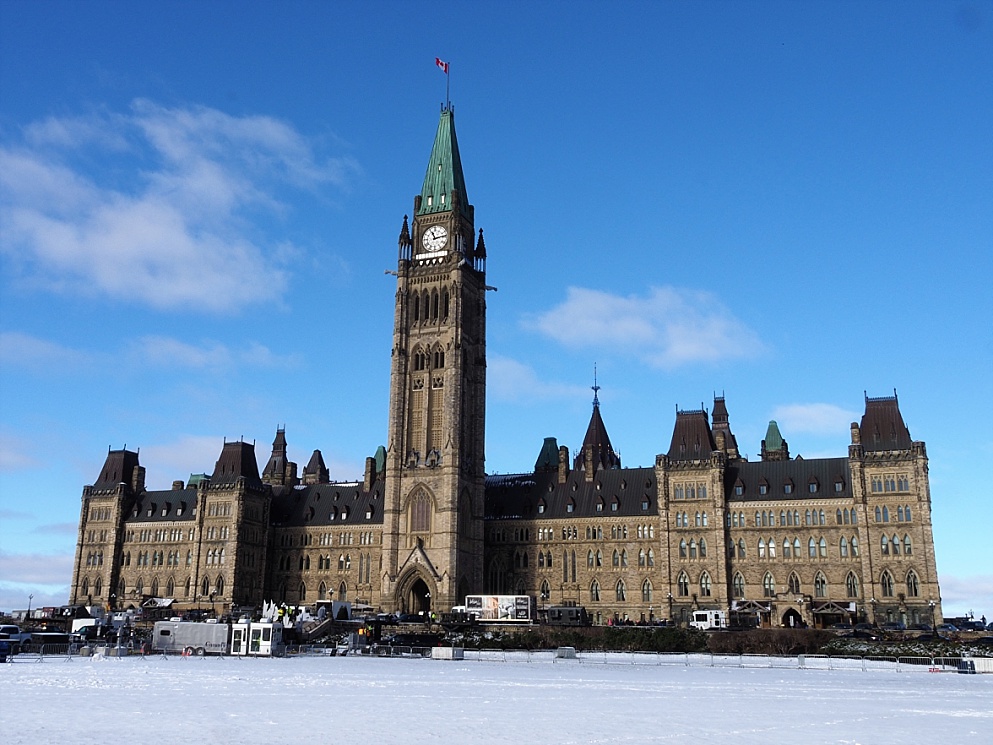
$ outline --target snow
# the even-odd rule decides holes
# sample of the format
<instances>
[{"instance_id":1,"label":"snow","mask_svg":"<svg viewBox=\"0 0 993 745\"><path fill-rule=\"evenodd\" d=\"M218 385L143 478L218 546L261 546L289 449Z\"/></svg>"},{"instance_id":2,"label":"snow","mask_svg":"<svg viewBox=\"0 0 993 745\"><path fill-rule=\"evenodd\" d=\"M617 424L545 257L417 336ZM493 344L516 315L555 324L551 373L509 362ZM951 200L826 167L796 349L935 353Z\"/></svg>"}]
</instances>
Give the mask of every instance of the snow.
<instances>
[{"instance_id":1,"label":"snow","mask_svg":"<svg viewBox=\"0 0 993 745\"><path fill-rule=\"evenodd\" d=\"M758 659L750 667L631 664L619 655L617 664L571 661L463 661L362 657L297 657L282 659L149 657L48 659L44 662L0 664L0 740L6 743L87 743L165 741L228 742L285 742L314 737L316 742L418 743L626 743L796 743L993 742L993 675L931 674L924 669L893 665L866 671L761 667Z\"/></svg>"}]
</instances>

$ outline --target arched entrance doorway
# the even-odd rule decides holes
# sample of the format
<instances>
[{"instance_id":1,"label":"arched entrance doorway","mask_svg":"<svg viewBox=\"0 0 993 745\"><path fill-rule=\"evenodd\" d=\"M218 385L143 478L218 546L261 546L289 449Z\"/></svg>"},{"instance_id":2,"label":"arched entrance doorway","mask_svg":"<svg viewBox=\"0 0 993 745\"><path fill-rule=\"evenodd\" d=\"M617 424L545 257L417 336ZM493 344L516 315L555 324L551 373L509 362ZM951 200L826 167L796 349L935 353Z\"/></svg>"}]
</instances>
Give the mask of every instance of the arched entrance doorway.
<instances>
[{"instance_id":1,"label":"arched entrance doorway","mask_svg":"<svg viewBox=\"0 0 993 745\"><path fill-rule=\"evenodd\" d=\"M416 574L411 574L398 585L396 597L397 605L401 613L417 614L421 613L428 614L431 609L431 592L430 588L423 578Z\"/></svg>"},{"instance_id":2,"label":"arched entrance doorway","mask_svg":"<svg viewBox=\"0 0 993 745\"><path fill-rule=\"evenodd\" d=\"M806 626L800 614L797 610L791 608L785 612L782 618L782 626L789 628L802 628Z\"/></svg>"}]
</instances>

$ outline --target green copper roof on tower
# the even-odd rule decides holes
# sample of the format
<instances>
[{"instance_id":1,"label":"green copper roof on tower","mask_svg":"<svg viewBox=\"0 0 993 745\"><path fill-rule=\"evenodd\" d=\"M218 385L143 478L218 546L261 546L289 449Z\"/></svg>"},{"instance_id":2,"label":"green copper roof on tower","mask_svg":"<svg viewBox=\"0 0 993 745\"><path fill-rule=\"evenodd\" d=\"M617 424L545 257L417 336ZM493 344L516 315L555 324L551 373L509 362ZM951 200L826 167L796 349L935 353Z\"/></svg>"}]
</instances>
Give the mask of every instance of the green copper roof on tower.
<instances>
[{"instance_id":1,"label":"green copper roof on tower","mask_svg":"<svg viewBox=\"0 0 993 745\"><path fill-rule=\"evenodd\" d=\"M773 451L783 450L784 442L776 421L772 419L769 423L764 442L766 450Z\"/></svg>"},{"instance_id":2,"label":"green copper roof on tower","mask_svg":"<svg viewBox=\"0 0 993 745\"><path fill-rule=\"evenodd\" d=\"M416 214L422 215L453 210L452 191L456 192L458 209L464 214L468 213L469 206L454 124L454 111L450 108L446 108L442 111L421 193L420 205Z\"/></svg>"}]
</instances>

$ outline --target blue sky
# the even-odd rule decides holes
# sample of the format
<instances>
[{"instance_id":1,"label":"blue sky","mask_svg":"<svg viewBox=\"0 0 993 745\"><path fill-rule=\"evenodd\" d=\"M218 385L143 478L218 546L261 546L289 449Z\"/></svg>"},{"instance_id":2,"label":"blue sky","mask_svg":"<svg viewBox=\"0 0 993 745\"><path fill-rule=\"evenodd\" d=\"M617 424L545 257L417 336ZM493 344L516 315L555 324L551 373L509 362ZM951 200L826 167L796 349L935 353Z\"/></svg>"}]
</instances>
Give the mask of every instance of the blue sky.
<instances>
[{"instance_id":1,"label":"blue sky","mask_svg":"<svg viewBox=\"0 0 993 745\"><path fill-rule=\"evenodd\" d=\"M625 466L650 465L668 446L676 408L711 407L714 392L724 392L739 447L755 459L769 419L776 419L794 455L843 456L864 397L897 393L912 436L928 443L936 548L946 613L993 613L993 569L978 526L987 515L993 450L993 299L993 3L901 3L238 3L0 2L0 609L65 602L82 486L95 480L108 447L139 448L150 489L212 469L225 438L254 440L263 463L278 425L285 425L291 457L303 465L319 447L336 479L353 479L386 436L390 347L397 235L422 181L446 83L433 58L447 59L468 193L487 243L489 367L487 471L507 473L531 469L545 435L578 448L588 423L596 364L604 421Z\"/></svg>"}]
</instances>

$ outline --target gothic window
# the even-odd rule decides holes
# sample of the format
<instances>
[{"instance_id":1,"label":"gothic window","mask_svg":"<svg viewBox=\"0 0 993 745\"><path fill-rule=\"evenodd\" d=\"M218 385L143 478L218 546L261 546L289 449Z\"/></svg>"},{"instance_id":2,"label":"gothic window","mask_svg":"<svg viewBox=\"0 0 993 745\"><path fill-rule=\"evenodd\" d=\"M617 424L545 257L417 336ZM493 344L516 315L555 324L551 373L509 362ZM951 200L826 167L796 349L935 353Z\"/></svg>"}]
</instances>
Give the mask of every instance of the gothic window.
<instances>
[{"instance_id":1,"label":"gothic window","mask_svg":"<svg viewBox=\"0 0 993 745\"><path fill-rule=\"evenodd\" d=\"M909 571L906 579L907 595L909 597L918 597L920 593L918 577L914 571Z\"/></svg>"},{"instance_id":2,"label":"gothic window","mask_svg":"<svg viewBox=\"0 0 993 745\"><path fill-rule=\"evenodd\" d=\"M701 575L699 582L701 597L710 597L712 593L712 584L710 576L705 570Z\"/></svg>"},{"instance_id":3,"label":"gothic window","mask_svg":"<svg viewBox=\"0 0 993 745\"><path fill-rule=\"evenodd\" d=\"M339 585L338 593L339 601L346 602L348 593L346 584L343 580Z\"/></svg>"},{"instance_id":4,"label":"gothic window","mask_svg":"<svg viewBox=\"0 0 993 745\"><path fill-rule=\"evenodd\" d=\"M706 558L707 554L707 548L705 539L701 538L699 544L700 558Z\"/></svg>"},{"instance_id":5,"label":"gothic window","mask_svg":"<svg viewBox=\"0 0 993 745\"><path fill-rule=\"evenodd\" d=\"M733 578L732 585L732 592L735 599L742 599L745 597L744 580L743 576L740 573L736 573Z\"/></svg>"},{"instance_id":6,"label":"gothic window","mask_svg":"<svg viewBox=\"0 0 993 745\"><path fill-rule=\"evenodd\" d=\"M442 296L442 319L447 320L449 316L450 310L450 298L449 293L447 289L444 289Z\"/></svg>"},{"instance_id":7,"label":"gothic window","mask_svg":"<svg viewBox=\"0 0 993 745\"><path fill-rule=\"evenodd\" d=\"M904 555L912 555L912 544L911 537L906 533L903 539Z\"/></svg>"},{"instance_id":8,"label":"gothic window","mask_svg":"<svg viewBox=\"0 0 993 745\"><path fill-rule=\"evenodd\" d=\"M895 556L900 554L901 545L898 535L894 534L891 540L892 552Z\"/></svg>"},{"instance_id":9,"label":"gothic window","mask_svg":"<svg viewBox=\"0 0 993 745\"><path fill-rule=\"evenodd\" d=\"M766 556L766 545L764 539L760 538L758 542L758 558L763 560Z\"/></svg>"},{"instance_id":10,"label":"gothic window","mask_svg":"<svg viewBox=\"0 0 993 745\"><path fill-rule=\"evenodd\" d=\"M550 597L550 586L547 580L543 580L540 589L540 595L543 601L547 601Z\"/></svg>"},{"instance_id":11,"label":"gothic window","mask_svg":"<svg viewBox=\"0 0 993 745\"><path fill-rule=\"evenodd\" d=\"M814 579L815 597L820 598L825 598L827 595L827 582L825 577L822 573L818 572Z\"/></svg>"},{"instance_id":12,"label":"gothic window","mask_svg":"<svg viewBox=\"0 0 993 745\"><path fill-rule=\"evenodd\" d=\"M645 567L646 563L646 555L643 548L639 549L638 560L638 567Z\"/></svg>"},{"instance_id":13,"label":"gothic window","mask_svg":"<svg viewBox=\"0 0 993 745\"><path fill-rule=\"evenodd\" d=\"M167 583L166 590L166 595L169 597L173 597L175 593L175 587L174 580L170 577ZM97 591L99 594L99 589Z\"/></svg>"},{"instance_id":14,"label":"gothic window","mask_svg":"<svg viewBox=\"0 0 993 745\"><path fill-rule=\"evenodd\" d=\"M771 573L767 572L763 579L763 592L765 597L775 597L776 593L774 576Z\"/></svg>"},{"instance_id":15,"label":"gothic window","mask_svg":"<svg viewBox=\"0 0 993 745\"><path fill-rule=\"evenodd\" d=\"M894 591L894 584L892 576L887 569L883 571L880 580L880 584L883 597L893 597Z\"/></svg>"},{"instance_id":16,"label":"gothic window","mask_svg":"<svg viewBox=\"0 0 993 745\"><path fill-rule=\"evenodd\" d=\"M595 556L595 563L596 567L601 567L603 564L603 559L601 550L597 549Z\"/></svg>"},{"instance_id":17,"label":"gothic window","mask_svg":"<svg viewBox=\"0 0 993 745\"><path fill-rule=\"evenodd\" d=\"M889 514L888 507L884 506L882 509L882 520L885 524L889 522Z\"/></svg>"},{"instance_id":18,"label":"gothic window","mask_svg":"<svg viewBox=\"0 0 993 745\"><path fill-rule=\"evenodd\" d=\"M319 586L317 600L327 600L327 589L326 584L322 581Z\"/></svg>"},{"instance_id":19,"label":"gothic window","mask_svg":"<svg viewBox=\"0 0 993 745\"><path fill-rule=\"evenodd\" d=\"M431 506L429 497L425 492L420 492L412 498L410 506L410 528L411 532L420 533L429 532L431 525Z\"/></svg>"},{"instance_id":20,"label":"gothic window","mask_svg":"<svg viewBox=\"0 0 993 745\"><path fill-rule=\"evenodd\" d=\"M691 539L689 545L689 558L693 559L697 559L697 545L695 539Z\"/></svg>"},{"instance_id":21,"label":"gothic window","mask_svg":"<svg viewBox=\"0 0 993 745\"><path fill-rule=\"evenodd\" d=\"M882 521L881 512L881 508L878 506L876 506L874 511L875 515L875 522L878 522L877 523Z\"/></svg>"},{"instance_id":22,"label":"gothic window","mask_svg":"<svg viewBox=\"0 0 993 745\"><path fill-rule=\"evenodd\" d=\"M744 559L746 555L745 547L744 539L739 539L738 544L738 558Z\"/></svg>"},{"instance_id":23,"label":"gothic window","mask_svg":"<svg viewBox=\"0 0 993 745\"><path fill-rule=\"evenodd\" d=\"M791 544L789 539L784 539L783 546L783 558L786 559L791 558L792 553L791 550Z\"/></svg>"},{"instance_id":24,"label":"gothic window","mask_svg":"<svg viewBox=\"0 0 993 745\"><path fill-rule=\"evenodd\" d=\"M911 508L908 504L905 508L904 516L905 514L905 520L909 522L910 521L912 520L911 509Z\"/></svg>"},{"instance_id":25,"label":"gothic window","mask_svg":"<svg viewBox=\"0 0 993 745\"><path fill-rule=\"evenodd\" d=\"M798 575L794 572L789 575L788 581L788 592L792 594L798 595L801 591L800 586L800 581Z\"/></svg>"},{"instance_id":26,"label":"gothic window","mask_svg":"<svg viewBox=\"0 0 993 745\"><path fill-rule=\"evenodd\" d=\"M677 592L680 597L689 597L689 579L685 572L681 572L678 577L677 582Z\"/></svg>"},{"instance_id":27,"label":"gothic window","mask_svg":"<svg viewBox=\"0 0 993 745\"><path fill-rule=\"evenodd\" d=\"M588 568L592 568L594 565L594 554L592 549L588 550L587 563Z\"/></svg>"},{"instance_id":28,"label":"gothic window","mask_svg":"<svg viewBox=\"0 0 993 745\"><path fill-rule=\"evenodd\" d=\"M620 566L620 561L619 552L615 549L612 555L612 566L616 568Z\"/></svg>"},{"instance_id":29,"label":"gothic window","mask_svg":"<svg viewBox=\"0 0 993 745\"><path fill-rule=\"evenodd\" d=\"M680 541L679 548L679 554L680 558L687 558L688 555L687 550L687 544L684 539Z\"/></svg>"},{"instance_id":30,"label":"gothic window","mask_svg":"<svg viewBox=\"0 0 993 745\"><path fill-rule=\"evenodd\" d=\"M818 552L820 558L827 558L827 546L825 538L821 537L818 543Z\"/></svg>"},{"instance_id":31,"label":"gothic window","mask_svg":"<svg viewBox=\"0 0 993 745\"><path fill-rule=\"evenodd\" d=\"M647 556L647 565L650 567L654 567L654 554L653 549L649 549Z\"/></svg>"},{"instance_id":32,"label":"gothic window","mask_svg":"<svg viewBox=\"0 0 993 745\"><path fill-rule=\"evenodd\" d=\"M705 510L702 514L702 526L704 527L708 527L708 514Z\"/></svg>"},{"instance_id":33,"label":"gothic window","mask_svg":"<svg viewBox=\"0 0 993 745\"><path fill-rule=\"evenodd\" d=\"M621 549L621 567L628 567L628 561L626 549Z\"/></svg>"},{"instance_id":34,"label":"gothic window","mask_svg":"<svg viewBox=\"0 0 993 745\"><path fill-rule=\"evenodd\" d=\"M618 580L615 590L615 593L617 602L626 602L626 587L623 579L620 580Z\"/></svg>"},{"instance_id":35,"label":"gothic window","mask_svg":"<svg viewBox=\"0 0 993 745\"><path fill-rule=\"evenodd\" d=\"M591 602L600 602L600 586L597 580L593 580L590 587L590 598Z\"/></svg>"},{"instance_id":36,"label":"gothic window","mask_svg":"<svg viewBox=\"0 0 993 745\"><path fill-rule=\"evenodd\" d=\"M815 540L811 537L808 541L808 558L816 558L817 554L816 545Z\"/></svg>"},{"instance_id":37,"label":"gothic window","mask_svg":"<svg viewBox=\"0 0 993 745\"><path fill-rule=\"evenodd\" d=\"M889 555L889 540L886 535L882 535L880 539L881 551L883 555Z\"/></svg>"},{"instance_id":38,"label":"gothic window","mask_svg":"<svg viewBox=\"0 0 993 745\"><path fill-rule=\"evenodd\" d=\"M642 602L652 602L653 598L653 587L651 582L647 579L643 582L642 589Z\"/></svg>"},{"instance_id":39,"label":"gothic window","mask_svg":"<svg viewBox=\"0 0 993 745\"><path fill-rule=\"evenodd\" d=\"M89 594L89 582L88 578L84 578L81 587L81 592L84 596Z\"/></svg>"},{"instance_id":40,"label":"gothic window","mask_svg":"<svg viewBox=\"0 0 993 745\"><path fill-rule=\"evenodd\" d=\"M904 522L904 509L902 505L897 507L897 522Z\"/></svg>"},{"instance_id":41,"label":"gothic window","mask_svg":"<svg viewBox=\"0 0 993 745\"><path fill-rule=\"evenodd\" d=\"M770 559L776 558L776 544L774 539L770 538L768 542L768 555ZM703 539L701 539L701 544L703 547ZM701 556L705 555L702 551Z\"/></svg>"},{"instance_id":42,"label":"gothic window","mask_svg":"<svg viewBox=\"0 0 993 745\"><path fill-rule=\"evenodd\" d=\"M848 558L848 541L844 536L840 538L839 545L839 553L842 558Z\"/></svg>"},{"instance_id":43,"label":"gothic window","mask_svg":"<svg viewBox=\"0 0 993 745\"><path fill-rule=\"evenodd\" d=\"M853 536L850 542L851 550L851 554L853 558L857 558L859 555L858 541L857 537Z\"/></svg>"},{"instance_id":44,"label":"gothic window","mask_svg":"<svg viewBox=\"0 0 993 745\"><path fill-rule=\"evenodd\" d=\"M544 568L545 564L544 558L544 554L541 550L538 553L538 567L540 568Z\"/></svg>"},{"instance_id":45,"label":"gothic window","mask_svg":"<svg viewBox=\"0 0 993 745\"><path fill-rule=\"evenodd\" d=\"M201 583L201 596L209 596L210 592L210 581L208 577L204 576Z\"/></svg>"}]
</instances>

